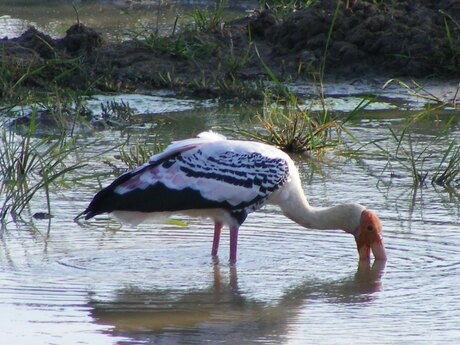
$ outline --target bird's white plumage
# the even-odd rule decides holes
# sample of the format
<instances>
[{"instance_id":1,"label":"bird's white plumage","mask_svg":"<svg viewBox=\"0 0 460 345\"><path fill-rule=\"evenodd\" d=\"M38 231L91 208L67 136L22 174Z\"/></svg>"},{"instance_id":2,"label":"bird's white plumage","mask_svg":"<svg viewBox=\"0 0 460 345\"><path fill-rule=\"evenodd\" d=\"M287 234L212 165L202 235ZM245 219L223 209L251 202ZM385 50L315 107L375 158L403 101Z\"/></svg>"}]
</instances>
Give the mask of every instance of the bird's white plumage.
<instances>
[{"instance_id":1,"label":"bird's white plumage","mask_svg":"<svg viewBox=\"0 0 460 345\"><path fill-rule=\"evenodd\" d=\"M225 136L211 131L201 133L195 138L191 138L178 141L174 141L162 152L151 157L148 164L152 164L165 158L173 155L177 153L184 152L193 148L206 144L218 141L223 141L227 140Z\"/></svg>"}]
</instances>

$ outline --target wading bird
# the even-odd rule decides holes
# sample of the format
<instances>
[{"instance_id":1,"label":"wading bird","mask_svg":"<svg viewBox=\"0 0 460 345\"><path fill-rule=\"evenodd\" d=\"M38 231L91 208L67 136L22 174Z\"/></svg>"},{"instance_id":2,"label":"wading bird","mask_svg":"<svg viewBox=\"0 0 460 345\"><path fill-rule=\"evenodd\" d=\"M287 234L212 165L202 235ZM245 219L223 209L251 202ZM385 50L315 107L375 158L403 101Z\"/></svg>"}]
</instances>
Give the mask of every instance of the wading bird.
<instances>
[{"instance_id":1,"label":"wading bird","mask_svg":"<svg viewBox=\"0 0 460 345\"><path fill-rule=\"evenodd\" d=\"M151 157L149 162L132 171L123 174L108 186L97 193L84 213L87 220L100 213L112 213L122 221L137 224L156 216L168 216L176 212L192 216L209 217L214 220L214 236L211 255L217 256L221 230L224 225L228 225L230 229L230 262L236 262L238 232L249 213L256 211L267 203L278 205L286 216L306 228L319 229L341 229L355 237L360 260L369 260L371 250L377 260L386 260L386 255L382 240L381 222L375 213L356 203L347 203L323 209L318 209L310 206L303 192L298 171L290 157L284 152L272 146L256 142L233 140L228 140L222 135L212 132L202 132L198 137L174 142L162 152Z\"/></svg>"}]
</instances>

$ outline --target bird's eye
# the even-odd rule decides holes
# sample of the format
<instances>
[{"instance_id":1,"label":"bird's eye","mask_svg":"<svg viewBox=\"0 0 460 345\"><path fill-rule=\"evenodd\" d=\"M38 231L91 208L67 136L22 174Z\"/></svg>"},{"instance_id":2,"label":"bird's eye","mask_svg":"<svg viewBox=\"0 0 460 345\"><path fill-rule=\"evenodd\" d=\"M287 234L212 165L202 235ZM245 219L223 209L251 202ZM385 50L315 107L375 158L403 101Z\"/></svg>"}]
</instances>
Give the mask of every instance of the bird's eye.
<instances>
[{"instance_id":1,"label":"bird's eye","mask_svg":"<svg viewBox=\"0 0 460 345\"><path fill-rule=\"evenodd\" d=\"M368 231L374 231L374 227L372 225L368 225L367 228Z\"/></svg>"}]
</instances>

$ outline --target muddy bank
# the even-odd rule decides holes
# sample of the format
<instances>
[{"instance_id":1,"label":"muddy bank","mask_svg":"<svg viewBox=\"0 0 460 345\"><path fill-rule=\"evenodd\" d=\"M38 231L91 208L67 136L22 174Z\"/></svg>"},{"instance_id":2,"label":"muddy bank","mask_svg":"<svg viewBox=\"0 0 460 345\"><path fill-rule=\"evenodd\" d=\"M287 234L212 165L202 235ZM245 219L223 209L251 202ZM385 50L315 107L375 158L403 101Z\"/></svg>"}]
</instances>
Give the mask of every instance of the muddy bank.
<instances>
[{"instance_id":1,"label":"muddy bank","mask_svg":"<svg viewBox=\"0 0 460 345\"><path fill-rule=\"evenodd\" d=\"M319 71L327 47L325 70L325 77L361 78L366 77L437 77L456 78L460 77L460 2L456 0L445 0L434 2L428 0L342 1L337 8L337 0L322 0L307 9L295 12L283 19L269 10L256 11L253 15L206 30L189 29L167 38L151 37L120 43L109 43L98 33L82 24L71 26L64 38L55 40L32 28L16 39L0 39L0 53L9 73L2 74L6 86L19 80L27 86L47 88L52 81L62 87L119 91L171 87L179 91L208 96L212 93L229 95L230 90L241 90L240 81L267 77L260 60L264 61L274 73L288 79L308 78Z\"/></svg>"},{"instance_id":2,"label":"muddy bank","mask_svg":"<svg viewBox=\"0 0 460 345\"><path fill-rule=\"evenodd\" d=\"M327 54L326 67L329 72L348 75L379 74L398 76L425 77L431 75L458 76L460 69L460 2L455 0L433 1L424 0L350 1L348 6L342 5L337 8L337 1L333 0L324 0L305 10L294 14L282 23L264 26L261 35L273 45L272 56L279 58L286 55L286 61L295 68L299 63L317 65L324 54L326 40L333 21L335 21Z\"/></svg>"}]
</instances>

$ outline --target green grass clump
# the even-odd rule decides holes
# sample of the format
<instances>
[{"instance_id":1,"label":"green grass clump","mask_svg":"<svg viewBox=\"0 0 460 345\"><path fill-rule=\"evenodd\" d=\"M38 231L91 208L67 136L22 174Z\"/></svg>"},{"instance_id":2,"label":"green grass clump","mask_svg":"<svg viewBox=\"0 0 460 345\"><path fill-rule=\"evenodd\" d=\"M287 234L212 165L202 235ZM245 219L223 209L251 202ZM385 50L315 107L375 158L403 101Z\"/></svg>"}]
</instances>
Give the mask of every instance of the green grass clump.
<instances>
[{"instance_id":1,"label":"green grass clump","mask_svg":"<svg viewBox=\"0 0 460 345\"><path fill-rule=\"evenodd\" d=\"M288 152L302 152L309 151L320 152L335 146L339 143L338 137L333 135L334 132L340 132L342 128L338 123L327 111L316 113L312 112L307 109L303 109L299 104L295 95L291 94L287 100L273 102L271 95L266 93L264 99L263 112L256 115L256 119L260 128L254 131L238 130L237 132L242 135L260 141L274 145Z\"/></svg>"}]
</instances>

